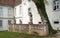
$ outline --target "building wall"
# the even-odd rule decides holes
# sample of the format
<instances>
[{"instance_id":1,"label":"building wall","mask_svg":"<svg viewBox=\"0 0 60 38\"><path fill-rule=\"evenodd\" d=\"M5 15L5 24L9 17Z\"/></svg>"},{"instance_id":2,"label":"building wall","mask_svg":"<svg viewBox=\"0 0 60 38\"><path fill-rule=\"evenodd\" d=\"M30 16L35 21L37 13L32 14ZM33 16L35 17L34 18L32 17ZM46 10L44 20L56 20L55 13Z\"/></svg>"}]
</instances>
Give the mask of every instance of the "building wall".
<instances>
[{"instance_id":1,"label":"building wall","mask_svg":"<svg viewBox=\"0 0 60 38\"><path fill-rule=\"evenodd\" d=\"M10 19L8 18L13 18L13 14L13 8L11 7L7 6L0 6L1 9L2 7L2 15L0 16L0 20L2 20L2 27L0 27L1 29L0 30L8 30L8 20L12 20L14 19ZM8 9L11 8L12 8L11 10L12 10L11 12L10 10L10 14L9 16L8 14Z\"/></svg>"},{"instance_id":2,"label":"building wall","mask_svg":"<svg viewBox=\"0 0 60 38\"><path fill-rule=\"evenodd\" d=\"M46 2L45 5L46 12L48 16L50 23L53 28L53 29L58 30L56 29L60 29L60 8L59 10L55 10L54 12L53 7L53 0L47 0L47 4ZM59 21L59 23L58 24L54 24L54 21Z\"/></svg>"},{"instance_id":3,"label":"building wall","mask_svg":"<svg viewBox=\"0 0 60 38\"><path fill-rule=\"evenodd\" d=\"M16 16L14 17L21 17L16 19L17 22L15 22L19 24L20 23L19 20L21 19L22 20L22 24L28 24L30 22L29 11L28 9L30 8L31 10L30 11L32 14L32 18L33 22L32 20L33 24L38 24L38 22L41 22L41 18L39 14L38 13L37 7L36 6L34 2L32 1L31 1L26 0L22 1L22 3L14 8L16 8Z\"/></svg>"},{"instance_id":4,"label":"building wall","mask_svg":"<svg viewBox=\"0 0 60 38\"><path fill-rule=\"evenodd\" d=\"M42 22L41 19L41 17L35 4L32 0L30 5L31 9L31 12L33 16L32 20L33 18L33 23L35 24L39 24L37 23Z\"/></svg>"}]
</instances>

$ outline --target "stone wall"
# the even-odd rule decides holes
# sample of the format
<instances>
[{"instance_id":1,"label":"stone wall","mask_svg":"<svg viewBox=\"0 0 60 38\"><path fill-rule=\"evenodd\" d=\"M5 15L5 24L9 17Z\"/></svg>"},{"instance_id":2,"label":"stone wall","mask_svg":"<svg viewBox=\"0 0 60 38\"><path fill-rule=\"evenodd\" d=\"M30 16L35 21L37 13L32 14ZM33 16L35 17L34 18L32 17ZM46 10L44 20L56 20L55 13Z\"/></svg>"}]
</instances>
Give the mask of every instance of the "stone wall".
<instances>
[{"instance_id":1,"label":"stone wall","mask_svg":"<svg viewBox=\"0 0 60 38\"><path fill-rule=\"evenodd\" d=\"M47 25L39 24L9 24L9 28L8 31L13 32L25 33L30 34L34 34L42 36L44 36L48 35L48 29Z\"/></svg>"}]
</instances>

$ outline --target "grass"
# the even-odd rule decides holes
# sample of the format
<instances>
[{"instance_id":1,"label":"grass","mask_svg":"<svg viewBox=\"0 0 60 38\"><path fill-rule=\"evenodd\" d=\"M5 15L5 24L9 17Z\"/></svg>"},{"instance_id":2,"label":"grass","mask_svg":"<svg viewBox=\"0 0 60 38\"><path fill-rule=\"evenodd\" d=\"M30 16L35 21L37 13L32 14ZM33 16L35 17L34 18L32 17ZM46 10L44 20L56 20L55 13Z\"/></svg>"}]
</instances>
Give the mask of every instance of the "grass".
<instances>
[{"instance_id":1,"label":"grass","mask_svg":"<svg viewBox=\"0 0 60 38\"><path fill-rule=\"evenodd\" d=\"M32 35L22 33L12 32L4 31L0 31L0 38L46 38L46 36L42 36Z\"/></svg>"}]
</instances>

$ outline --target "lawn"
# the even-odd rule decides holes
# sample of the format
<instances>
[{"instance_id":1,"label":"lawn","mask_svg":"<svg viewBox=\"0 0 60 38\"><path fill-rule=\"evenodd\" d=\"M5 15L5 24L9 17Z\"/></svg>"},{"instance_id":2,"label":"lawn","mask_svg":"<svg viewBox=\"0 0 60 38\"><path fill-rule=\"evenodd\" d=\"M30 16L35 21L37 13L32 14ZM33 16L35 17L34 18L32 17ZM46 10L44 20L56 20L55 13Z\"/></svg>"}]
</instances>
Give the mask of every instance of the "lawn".
<instances>
[{"instance_id":1,"label":"lawn","mask_svg":"<svg viewBox=\"0 0 60 38\"><path fill-rule=\"evenodd\" d=\"M32 35L20 33L14 32L2 31L0 31L0 38L47 38L45 37L44 37L36 35Z\"/></svg>"}]
</instances>

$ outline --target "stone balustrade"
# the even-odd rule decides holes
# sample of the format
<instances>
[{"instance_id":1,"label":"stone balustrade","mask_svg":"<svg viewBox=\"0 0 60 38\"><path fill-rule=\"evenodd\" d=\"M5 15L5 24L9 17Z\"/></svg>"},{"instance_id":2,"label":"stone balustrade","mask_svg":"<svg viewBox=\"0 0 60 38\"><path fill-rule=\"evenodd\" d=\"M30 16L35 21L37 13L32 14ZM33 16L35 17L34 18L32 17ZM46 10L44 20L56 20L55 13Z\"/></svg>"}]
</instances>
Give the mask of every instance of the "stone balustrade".
<instances>
[{"instance_id":1,"label":"stone balustrade","mask_svg":"<svg viewBox=\"0 0 60 38\"><path fill-rule=\"evenodd\" d=\"M48 30L47 25L44 25L40 23L41 24L9 24L9 28L8 31L13 32L25 33L30 34L37 34L43 36L49 35L48 34Z\"/></svg>"}]
</instances>

